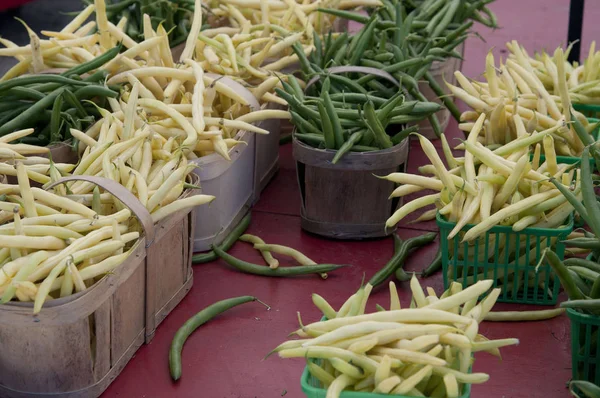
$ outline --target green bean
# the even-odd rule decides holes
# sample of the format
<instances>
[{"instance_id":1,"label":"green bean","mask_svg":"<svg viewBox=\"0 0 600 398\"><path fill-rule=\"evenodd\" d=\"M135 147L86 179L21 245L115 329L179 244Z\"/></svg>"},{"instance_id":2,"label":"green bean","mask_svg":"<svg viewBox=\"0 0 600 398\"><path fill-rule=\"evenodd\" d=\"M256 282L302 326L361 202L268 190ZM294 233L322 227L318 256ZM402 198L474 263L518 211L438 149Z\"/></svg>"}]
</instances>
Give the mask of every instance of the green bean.
<instances>
[{"instance_id":1,"label":"green bean","mask_svg":"<svg viewBox=\"0 0 600 398\"><path fill-rule=\"evenodd\" d=\"M58 75L45 74L43 75L36 75L13 78L0 83L0 92L4 92L9 89L15 87L20 86L24 86L32 84L51 83L58 83L62 85L73 85L78 86L89 85L92 83L77 80Z\"/></svg>"},{"instance_id":2,"label":"green bean","mask_svg":"<svg viewBox=\"0 0 600 398\"><path fill-rule=\"evenodd\" d=\"M0 136L17 130L23 128L33 125L40 116L43 110L47 108L54 103L55 98L65 90L61 88L48 95L44 98L38 101L26 110L8 122L4 123L0 128Z\"/></svg>"},{"instance_id":3,"label":"green bean","mask_svg":"<svg viewBox=\"0 0 600 398\"><path fill-rule=\"evenodd\" d=\"M317 11L328 14L333 15L342 19L346 19L364 24L368 23L370 19L369 17L359 13L348 11L333 9L317 8ZM377 21L377 27L381 29L385 29L394 27L394 24L388 21Z\"/></svg>"},{"instance_id":4,"label":"green bean","mask_svg":"<svg viewBox=\"0 0 600 398\"><path fill-rule=\"evenodd\" d=\"M581 191L584 205L588 212L589 220L586 220L597 237L600 237L600 208L596 200L594 188L592 181L589 157L589 147L585 147L582 154L581 163Z\"/></svg>"},{"instance_id":5,"label":"green bean","mask_svg":"<svg viewBox=\"0 0 600 398\"><path fill-rule=\"evenodd\" d=\"M365 109L364 111L367 122L368 127L371 131L379 147L383 149L391 148L393 145L389 137L385 132L383 126L377 117L374 107L373 103L369 101L365 105Z\"/></svg>"},{"instance_id":6,"label":"green bean","mask_svg":"<svg viewBox=\"0 0 600 398\"><path fill-rule=\"evenodd\" d=\"M282 135L279 140L279 145L284 145L289 143L293 141L293 137L292 134L285 134L287 135Z\"/></svg>"},{"instance_id":7,"label":"green bean","mask_svg":"<svg viewBox=\"0 0 600 398\"><path fill-rule=\"evenodd\" d=\"M218 246L213 246L213 249L219 257L231 266L243 272L262 276L281 277L288 277L302 275L327 273L344 267L348 267L350 265L319 264L303 266L285 267L279 267L275 269L272 269L268 267L250 263L239 259L232 256L222 250Z\"/></svg>"},{"instance_id":8,"label":"green bean","mask_svg":"<svg viewBox=\"0 0 600 398\"><path fill-rule=\"evenodd\" d=\"M418 130L418 126L412 126L408 128L403 130L402 130L394 135L391 139L393 145L398 145L413 133L417 131Z\"/></svg>"},{"instance_id":9,"label":"green bean","mask_svg":"<svg viewBox=\"0 0 600 398\"><path fill-rule=\"evenodd\" d=\"M353 93L341 93L337 94L331 94L331 99L335 101L345 101L362 104L366 101L372 101L376 106L380 106L384 104L387 100L383 98L374 96L369 94Z\"/></svg>"},{"instance_id":10,"label":"green bean","mask_svg":"<svg viewBox=\"0 0 600 398\"><path fill-rule=\"evenodd\" d=\"M290 115L291 113L292 120L297 128L304 133L308 133L323 136L323 133L319 129L309 122L300 116L296 111L290 110Z\"/></svg>"},{"instance_id":11,"label":"green bean","mask_svg":"<svg viewBox=\"0 0 600 398\"><path fill-rule=\"evenodd\" d=\"M412 115L426 115L434 113L442 109L442 107L440 104L433 102L429 102L417 101L412 109L408 113Z\"/></svg>"},{"instance_id":12,"label":"green bean","mask_svg":"<svg viewBox=\"0 0 600 398\"><path fill-rule=\"evenodd\" d=\"M570 300L583 300L585 297L577 287L574 282L566 267L555 253L551 250L545 248L544 256L558 277L562 285Z\"/></svg>"},{"instance_id":13,"label":"green bean","mask_svg":"<svg viewBox=\"0 0 600 398\"><path fill-rule=\"evenodd\" d=\"M117 98L119 93L112 90L106 87L98 85L90 86L83 87L74 92L76 100L78 100L96 97L100 97Z\"/></svg>"},{"instance_id":14,"label":"green bean","mask_svg":"<svg viewBox=\"0 0 600 398\"><path fill-rule=\"evenodd\" d=\"M17 100L21 99L28 100L38 100L42 99L45 95L39 91L31 88L26 87L22 87L14 87L8 90L7 93L14 94ZM3 98L3 100L7 100L7 98ZM14 107L14 102L13 105Z\"/></svg>"},{"instance_id":15,"label":"green bean","mask_svg":"<svg viewBox=\"0 0 600 398\"><path fill-rule=\"evenodd\" d=\"M83 63L72 68L62 73L61 76L67 77L73 75L81 75L93 70L97 69L116 57L122 49L122 44L120 43L116 46L111 49L91 60Z\"/></svg>"},{"instance_id":16,"label":"green bean","mask_svg":"<svg viewBox=\"0 0 600 398\"><path fill-rule=\"evenodd\" d=\"M431 276L442 268L442 255L441 246L440 246L435 256L429 266L426 267L423 271L421 275L424 278Z\"/></svg>"},{"instance_id":17,"label":"green bean","mask_svg":"<svg viewBox=\"0 0 600 398\"><path fill-rule=\"evenodd\" d=\"M373 56L373 58L375 61L382 62L388 62L393 60L394 58L394 54L385 52L387 53L381 53ZM381 36L384 37L385 37L385 35Z\"/></svg>"},{"instance_id":18,"label":"green bean","mask_svg":"<svg viewBox=\"0 0 600 398\"><path fill-rule=\"evenodd\" d=\"M447 27L450 23L456 13L457 10L461 3L461 0L453 0L449 4L448 9L446 13L439 13L444 15L440 23L436 25L432 33L432 37L436 37L441 35L441 34Z\"/></svg>"},{"instance_id":19,"label":"green bean","mask_svg":"<svg viewBox=\"0 0 600 398\"><path fill-rule=\"evenodd\" d=\"M392 124L406 124L420 121L423 118L420 116L405 115L401 115L399 116L395 116L391 118L389 123Z\"/></svg>"},{"instance_id":20,"label":"green bean","mask_svg":"<svg viewBox=\"0 0 600 398\"><path fill-rule=\"evenodd\" d=\"M570 191L568 187L565 186L554 178L550 178L549 181L553 183L556 187L565 197L569 203L573 206L575 210L584 220L587 224L591 226L591 222L586 209L579 199ZM600 236L599 234L595 236Z\"/></svg>"},{"instance_id":21,"label":"green bean","mask_svg":"<svg viewBox=\"0 0 600 398\"><path fill-rule=\"evenodd\" d=\"M237 225L221 243L220 248L225 251L228 251L235 243L241 235L243 235L249 226L251 221L251 212L248 212ZM192 264L198 264L205 263L216 260L218 257L215 252L211 250L211 251L195 255L192 258Z\"/></svg>"},{"instance_id":22,"label":"green bean","mask_svg":"<svg viewBox=\"0 0 600 398\"><path fill-rule=\"evenodd\" d=\"M333 135L336 149L340 149L344 143L342 132L342 127L335 108L327 91L323 91L322 94L324 105L325 110L331 125Z\"/></svg>"},{"instance_id":23,"label":"green bean","mask_svg":"<svg viewBox=\"0 0 600 398\"><path fill-rule=\"evenodd\" d=\"M65 90L62 95L67 102L70 106L71 107L76 110L79 117L83 118L87 116L87 113L83 107L81 103L69 89L65 89Z\"/></svg>"},{"instance_id":24,"label":"green bean","mask_svg":"<svg viewBox=\"0 0 600 398\"><path fill-rule=\"evenodd\" d=\"M570 114L574 130L583 144L586 146L592 145L594 143L594 139L592 137L586 130L582 123L574 116L572 110Z\"/></svg>"},{"instance_id":25,"label":"green bean","mask_svg":"<svg viewBox=\"0 0 600 398\"><path fill-rule=\"evenodd\" d=\"M169 354L169 363L171 378L176 381L180 378L182 373L181 356L183 347L188 337L198 328L209 321L216 316L236 306L250 302L259 301L256 297L250 296L243 296L219 301L207 307L186 321L180 329L176 333L171 343Z\"/></svg>"},{"instance_id":26,"label":"green bean","mask_svg":"<svg viewBox=\"0 0 600 398\"><path fill-rule=\"evenodd\" d=\"M377 117L382 124L387 125L393 110L398 108L402 104L404 100L404 96L403 96L401 91L400 91L387 101L382 108L376 111Z\"/></svg>"},{"instance_id":27,"label":"green bean","mask_svg":"<svg viewBox=\"0 0 600 398\"><path fill-rule=\"evenodd\" d=\"M344 76L332 74L328 76L332 79L331 80L341 84L345 86L351 90L356 93L356 92L364 94L367 94L367 92L364 88L354 81Z\"/></svg>"},{"instance_id":28,"label":"green bean","mask_svg":"<svg viewBox=\"0 0 600 398\"><path fill-rule=\"evenodd\" d=\"M288 75L288 82L289 86L293 89L295 97L299 99L299 100L303 100L304 96L303 91L298 81L292 74Z\"/></svg>"},{"instance_id":29,"label":"green bean","mask_svg":"<svg viewBox=\"0 0 600 398\"><path fill-rule=\"evenodd\" d=\"M323 59L325 63L329 61L334 59L334 55L342 48L347 44L348 34L345 32L340 35L333 41L331 45L327 46ZM324 64L321 66L325 67L328 65Z\"/></svg>"},{"instance_id":30,"label":"green bean","mask_svg":"<svg viewBox=\"0 0 600 398\"><path fill-rule=\"evenodd\" d=\"M431 232L419 236L408 239L403 242L397 242L401 239L394 233L394 238L395 244L398 248L393 256L384 267L379 270L368 282L374 287L381 285L383 283L401 266L408 256L410 250L424 245L434 240L437 234Z\"/></svg>"},{"instance_id":31,"label":"green bean","mask_svg":"<svg viewBox=\"0 0 600 398\"><path fill-rule=\"evenodd\" d=\"M596 263L596 262L585 259L579 258L570 258L564 260L564 265L568 267L573 266L585 267L596 272L600 273L600 264Z\"/></svg>"},{"instance_id":32,"label":"green bean","mask_svg":"<svg viewBox=\"0 0 600 398\"><path fill-rule=\"evenodd\" d=\"M600 274L600 273L596 272L593 271L585 267L571 266L568 269L574 272L581 277L588 280L592 282L596 280Z\"/></svg>"},{"instance_id":33,"label":"green bean","mask_svg":"<svg viewBox=\"0 0 600 398\"><path fill-rule=\"evenodd\" d=\"M367 24L361 31L362 35L357 42L355 47L350 46L351 55L349 59L349 65L356 65L358 61L362 56L364 52L368 47L372 41L375 31L377 19L376 18L372 18Z\"/></svg>"},{"instance_id":34,"label":"green bean","mask_svg":"<svg viewBox=\"0 0 600 398\"><path fill-rule=\"evenodd\" d=\"M3 114L0 118L0 129L1 131L1 126L17 117L30 107L30 104L27 104L14 107L11 111L4 113ZM15 130L12 130L0 135L0 136L13 131Z\"/></svg>"},{"instance_id":35,"label":"green bean","mask_svg":"<svg viewBox=\"0 0 600 398\"><path fill-rule=\"evenodd\" d=\"M295 133L295 137L306 143L310 145L315 146L325 145L325 139L323 135L316 134L310 133Z\"/></svg>"},{"instance_id":36,"label":"green bean","mask_svg":"<svg viewBox=\"0 0 600 398\"><path fill-rule=\"evenodd\" d=\"M600 299L600 276L594 280L590 293L590 298L593 299Z\"/></svg>"},{"instance_id":37,"label":"green bean","mask_svg":"<svg viewBox=\"0 0 600 398\"><path fill-rule=\"evenodd\" d=\"M63 93L57 96L54 102L51 113L50 130L50 137L55 137L60 136L61 122L61 112L63 104Z\"/></svg>"},{"instance_id":38,"label":"green bean","mask_svg":"<svg viewBox=\"0 0 600 398\"><path fill-rule=\"evenodd\" d=\"M600 311L600 299L570 299L570 300L560 303L560 307L565 308L581 309L589 311Z\"/></svg>"},{"instance_id":39,"label":"green bean","mask_svg":"<svg viewBox=\"0 0 600 398\"><path fill-rule=\"evenodd\" d=\"M573 380L569 382L569 390L572 396L578 397L575 392L575 388L582 391L585 395L585 398L600 398L600 387L593 383L588 381L582 380Z\"/></svg>"},{"instance_id":40,"label":"green bean","mask_svg":"<svg viewBox=\"0 0 600 398\"><path fill-rule=\"evenodd\" d=\"M580 291L584 296L588 296L590 293L590 288L589 286L584 280L581 276L571 269L568 269L568 272L573 281L575 285Z\"/></svg>"},{"instance_id":41,"label":"green bean","mask_svg":"<svg viewBox=\"0 0 600 398\"><path fill-rule=\"evenodd\" d=\"M318 111L320 116L323 133L325 144L326 149L336 149L336 141L333 130L332 121L329 119L327 111L324 104L320 101L317 105L318 107Z\"/></svg>"},{"instance_id":42,"label":"green bean","mask_svg":"<svg viewBox=\"0 0 600 398\"><path fill-rule=\"evenodd\" d=\"M314 73L314 71L311 66L311 64L306 56L303 47L297 42L292 45L292 48L294 52L298 57L299 63L302 69L305 73Z\"/></svg>"},{"instance_id":43,"label":"green bean","mask_svg":"<svg viewBox=\"0 0 600 398\"><path fill-rule=\"evenodd\" d=\"M562 241L565 245L569 247L573 247L585 249L592 249L596 250L600 249L600 240L596 238L576 238L573 239Z\"/></svg>"},{"instance_id":44,"label":"green bean","mask_svg":"<svg viewBox=\"0 0 600 398\"><path fill-rule=\"evenodd\" d=\"M275 88L276 93L289 104L291 109L293 109L304 118L307 120L320 120L320 116L319 113L309 108L300 102L297 98L283 90Z\"/></svg>"},{"instance_id":45,"label":"green bean","mask_svg":"<svg viewBox=\"0 0 600 398\"><path fill-rule=\"evenodd\" d=\"M357 131L350 136L347 141L342 144L339 148L334 157L332 161L333 164L336 164L342 156L344 156L347 152L351 151L352 147L362 139L363 133L362 131Z\"/></svg>"}]
</instances>

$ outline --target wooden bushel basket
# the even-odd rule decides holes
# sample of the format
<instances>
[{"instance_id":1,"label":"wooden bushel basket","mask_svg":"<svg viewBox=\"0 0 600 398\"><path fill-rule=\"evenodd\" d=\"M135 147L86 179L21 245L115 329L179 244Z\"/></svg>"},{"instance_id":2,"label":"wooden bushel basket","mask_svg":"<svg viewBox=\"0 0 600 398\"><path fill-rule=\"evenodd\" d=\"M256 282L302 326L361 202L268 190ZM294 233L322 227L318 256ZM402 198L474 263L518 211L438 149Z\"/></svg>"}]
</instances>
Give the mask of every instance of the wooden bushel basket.
<instances>
[{"instance_id":1,"label":"wooden bushel basket","mask_svg":"<svg viewBox=\"0 0 600 398\"><path fill-rule=\"evenodd\" d=\"M293 156L296 162L297 174L301 197L301 228L309 232L334 239L361 239L382 237L392 233L394 229L385 230L385 222L399 206L400 200L389 200L388 196L394 190L394 183L377 178L372 174L385 175L393 172L404 171L407 163L409 150L409 138L389 149L370 152L350 152L343 156L337 164L330 163L337 151L313 148L293 138Z\"/></svg>"},{"instance_id":2,"label":"wooden bushel basket","mask_svg":"<svg viewBox=\"0 0 600 398\"><path fill-rule=\"evenodd\" d=\"M146 278L146 236L153 236L152 222L148 213L140 216L135 205L129 206L136 197L118 194L119 199L130 208L141 220L145 230L145 236L140 238L125 261L87 290L68 297L47 301L38 315L32 316L32 303L8 303L0 306L0 396L4 398L25 398L38 397L49 398L98 397L118 375L144 342L145 332L145 291L144 286Z\"/></svg>"},{"instance_id":3,"label":"wooden bushel basket","mask_svg":"<svg viewBox=\"0 0 600 398\"><path fill-rule=\"evenodd\" d=\"M154 336L157 327L181 301L191 289L193 282L192 260L195 231L195 212L193 207L175 213L154 225L155 233L155 241L149 246L146 262L147 273L146 288L146 343L150 342ZM181 198L192 196L200 193L199 190L189 189L182 194ZM190 174L190 183L197 186L201 183L196 175Z\"/></svg>"}]
</instances>

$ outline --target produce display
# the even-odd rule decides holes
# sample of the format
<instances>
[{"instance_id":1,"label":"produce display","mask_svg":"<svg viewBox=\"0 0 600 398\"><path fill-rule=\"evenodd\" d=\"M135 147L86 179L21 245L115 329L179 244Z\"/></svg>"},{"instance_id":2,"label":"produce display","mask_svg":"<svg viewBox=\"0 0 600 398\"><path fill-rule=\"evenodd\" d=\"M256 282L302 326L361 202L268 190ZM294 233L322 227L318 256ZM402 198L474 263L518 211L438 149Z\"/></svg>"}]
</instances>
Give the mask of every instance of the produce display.
<instances>
[{"instance_id":1,"label":"produce display","mask_svg":"<svg viewBox=\"0 0 600 398\"><path fill-rule=\"evenodd\" d=\"M327 397L339 397L343 390L409 396L461 397L465 391L466 385L484 383L491 377L486 373L472 373L472 355L476 352L485 351L499 356L499 348L519 343L517 339L489 340L479 333L479 324L493 307L499 294L499 289L492 290L483 300L478 302L479 297L491 289L492 281L482 280L464 290L457 283L439 297L432 288L427 288L427 294L414 276L410 282L412 297L410 308L401 308L395 284L390 282L390 310L381 309L374 313L367 313L366 309L372 287L369 283L348 299L337 312L320 296L313 296L313 300L326 319L322 321L304 325L294 332L300 339L286 341L273 350L282 358L304 358L308 359L307 370L313 380L303 381L314 387L327 390Z\"/></svg>"},{"instance_id":2,"label":"produce display","mask_svg":"<svg viewBox=\"0 0 600 398\"><path fill-rule=\"evenodd\" d=\"M268 294L271 314L248 320L273 339L283 339L279 316L302 308L297 291L308 291L323 319L306 324L298 313L299 328L270 353L307 362L299 384L307 397L410 397L469 398L494 376L501 364L473 361L478 351L500 358L500 349L529 339L524 322L543 322L544 326L570 321L572 380L564 380L574 397L597 397L600 386L600 209L595 187L600 179L599 120L591 117L600 97L599 54L593 41L583 63L567 61L573 46L530 54L517 39L506 43L506 56L498 60L489 51L481 75L470 79L459 71L467 39L478 34L475 27L499 28L489 0L172 0L83 0L82 9L62 28L36 32L20 19L29 39L25 46L0 37L0 55L17 61L0 79L0 336L0 370L0 393L100 396L145 342L162 338L157 328L191 290L193 284L211 274L211 284L247 289L224 301L201 289L203 308L173 333L168 363L172 381L180 383L189 355L204 358L185 344L219 323L214 317L244 316L249 304ZM272 212L270 206L299 206L278 190L286 184L271 185L271 203L250 215L263 189L261 161L275 171L281 122L293 124L291 154L285 149L278 154L294 159L301 212ZM449 111L458 120L465 139L455 139L451 128L444 132ZM389 306L372 302L381 298L384 283L389 286ZM263 366L247 352L235 352L252 366ZM285 237L296 221L307 234ZM512 390L488 383L484 388L510 395ZM415 171L411 149L426 160ZM314 235L364 242L327 242ZM205 242L206 252L192 253L197 240ZM552 306L536 309L510 306L516 303ZM428 121L436 135L427 139L423 121ZM524 352L510 348L511 363ZM455 100L462 100L469 109L461 114ZM401 230L410 215L413 232ZM500 311L491 311L497 302L507 303ZM493 327L511 321L510 330ZM382 245L371 240L391 235ZM417 278L430 278L426 289ZM377 253L388 244L390 255ZM441 296L431 287L444 285ZM247 186L248 198L238 193Z\"/></svg>"}]
</instances>

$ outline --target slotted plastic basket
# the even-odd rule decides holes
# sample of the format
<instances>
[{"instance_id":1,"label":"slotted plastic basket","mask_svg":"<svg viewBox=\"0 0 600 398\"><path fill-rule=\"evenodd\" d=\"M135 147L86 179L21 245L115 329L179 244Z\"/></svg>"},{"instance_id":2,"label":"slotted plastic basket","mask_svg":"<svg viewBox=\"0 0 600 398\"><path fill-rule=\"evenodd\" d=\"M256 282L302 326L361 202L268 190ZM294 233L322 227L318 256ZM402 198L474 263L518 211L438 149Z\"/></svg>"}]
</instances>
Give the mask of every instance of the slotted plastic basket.
<instances>
[{"instance_id":1,"label":"slotted plastic basket","mask_svg":"<svg viewBox=\"0 0 600 398\"><path fill-rule=\"evenodd\" d=\"M583 380L591 382L595 384L600 384L600 317L579 312L573 309L568 309L567 312L571 322L571 338L572 360L572 376L573 380Z\"/></svg>"},{"instance_id":2,"label":"slotted plastic basket","mask_svg":"<svg viewBox=\"0 0 600 398\"><path fill-rule=\"evenodd\" d=\"M460 282L464 288L481 280L494 279L494 286L502 289L498 301L512 303L521 303L545 305L552 305L556 303L560 287L558 278L546 262L542 263L536 273L536 267L549 243L560 259L564 258L565 245L559 241L566 239L573 229L573 219L571 215L563 227L554 229L528 228L515 233L510 226L494 226L479 238L471 242L461 242L463 236L473 225L468 223L461 231L449 241L448 236L456 224L445 220L438 212L436 222L440 229L444 288L447 289L452 281Z\"/></svg>"},{"instance_id":3,"label":"slotted plastic basket","mask_svg":"<svg viewBox=\"0 0 600 398\"><path fill-rule=\"evenodd\" d=\"M310 374L308 367L305 367L301 379L301 386L303 391L307 398L326 398L327 393L327 389L322 386L319 380L318 380ZM411 396L401 395L396 395L372 393L352 391L344 391L340 394L340 398L388 398L392 397L397 398L412 398ZM471 387L470 384L463 384L463 394L458 398L470 398ZM318 363L321 361L317 360L314 362Z\"/></svg>"}]
</instances>

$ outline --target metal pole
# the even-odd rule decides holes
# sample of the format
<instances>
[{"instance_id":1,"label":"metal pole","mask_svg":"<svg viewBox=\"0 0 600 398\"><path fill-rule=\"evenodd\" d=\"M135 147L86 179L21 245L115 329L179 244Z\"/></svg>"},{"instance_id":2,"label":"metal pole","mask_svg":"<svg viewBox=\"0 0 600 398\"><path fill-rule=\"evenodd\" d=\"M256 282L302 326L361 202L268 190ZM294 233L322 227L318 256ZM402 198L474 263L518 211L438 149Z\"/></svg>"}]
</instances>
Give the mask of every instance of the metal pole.
<instances>
[{"instance_id":1,"label":"metal pole","mask_svg":"<svg viewBox=\"0 0 600 398\"><path fill-rule=\"evenodd\" d=\"M577 42L573 47L569 55L569 61L579 61L580 57L580 52L584 9L584 0L571 0L570 3L569 22L568 29L568 43Z\"/></svg>"}]
</instances>

